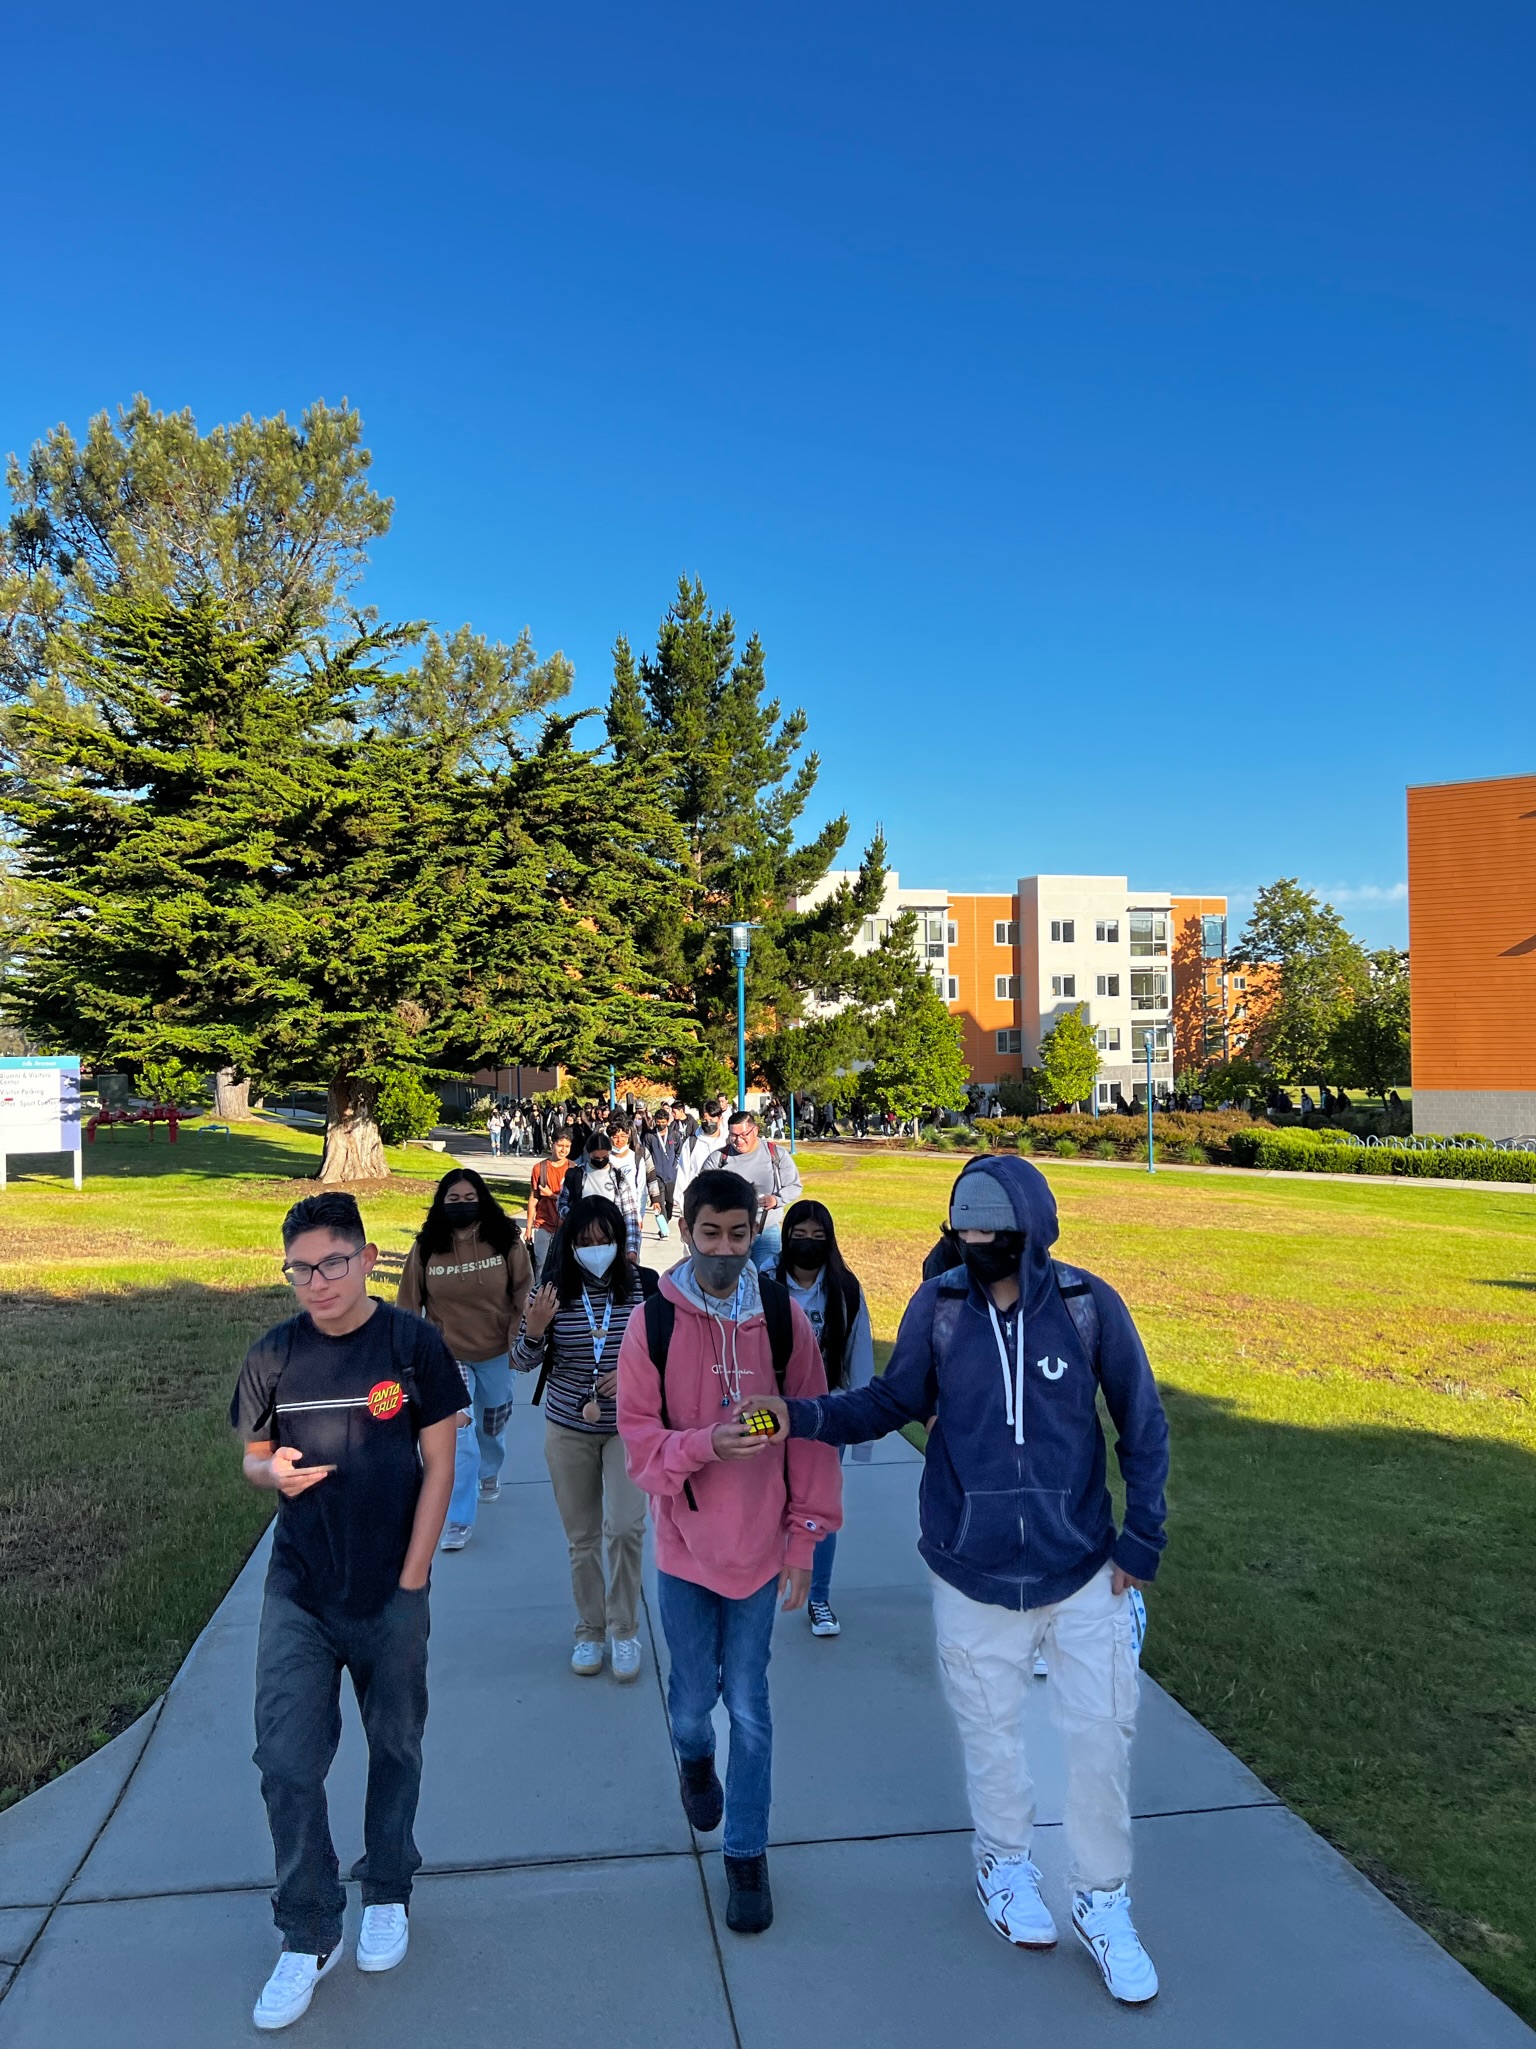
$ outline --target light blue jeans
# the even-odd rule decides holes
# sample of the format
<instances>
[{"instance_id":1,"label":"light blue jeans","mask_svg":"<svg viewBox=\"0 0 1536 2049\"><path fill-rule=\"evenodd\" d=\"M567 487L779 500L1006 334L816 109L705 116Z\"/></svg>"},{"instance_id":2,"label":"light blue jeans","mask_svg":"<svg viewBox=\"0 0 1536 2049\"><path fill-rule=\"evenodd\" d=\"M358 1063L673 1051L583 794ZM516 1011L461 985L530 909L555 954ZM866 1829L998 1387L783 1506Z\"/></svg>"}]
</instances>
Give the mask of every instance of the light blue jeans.
<instances>
[{"instance_id":1,"label":"light blue jeans","mask_svg":"<svg viewBox=\"0 0 1536 2049\"><path fill-rule=\"evenodd\" d=\"M659 1609L670 1655L668 1706L673 1739L679 1759L688 1762L714 1757L713 1707L723 1697L730 1721L730 1750L725 1784L724 1855L740 1858L758 1856L767 1850L771 1786L772 1728L767 1674L778 1594L778 1575L748 1598L729 1599L693 1582L662 1572L658 1574Z\"/></svg>"},{"instance_id":2,"label":"light blue jeans","mask_svg":"<svg viewBox=\"0 0 1536 2049\"><path fill-rule=\"evenodd\" d=\"M754 1267L760 1272L777 1265L782 1249L782 1224L771 1220L753 1242L750 1255ZM776 1219L779 1215L779 1211L769 1213Z\"/></svg>"},{"instance_id":3,"label":"light blue jeans","mask_svg":"<svg viewBox=\"0 0 1536 2049\"><path fill-rule=\"evenodd\" d=\"M473 1425L459 1429L455 1450L454 1483L446 1521L471 1527L475 1521L480 1481L498 1478L505 1458L505 1431L513 1400L513 1379L507 1353L484 1362L462 1362L471 1381Z\"/></svg>"}]
</instances>

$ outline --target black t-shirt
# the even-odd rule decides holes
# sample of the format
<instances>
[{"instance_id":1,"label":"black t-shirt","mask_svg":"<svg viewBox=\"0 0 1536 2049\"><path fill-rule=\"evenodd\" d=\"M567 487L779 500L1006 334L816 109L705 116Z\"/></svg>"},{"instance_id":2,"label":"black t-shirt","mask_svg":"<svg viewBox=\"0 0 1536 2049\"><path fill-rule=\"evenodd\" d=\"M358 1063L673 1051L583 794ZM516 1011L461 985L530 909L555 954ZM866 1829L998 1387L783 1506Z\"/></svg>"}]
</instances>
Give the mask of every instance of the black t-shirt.
<instances>
[{"instance_id":1,"label":"black t-shirt","mask_svg":"<svg viewBox=\"0 0 1536 2049\"><path fill-rule=\"evenodd\" d=\"M467 1405L466 1383L439 1333L428 1323L379 1301L367 1323L342 1337L327 1336L303 1313L263 1335L247 1354L231 1406L230 1422L243 1440L297 1446L304 1464L332 1464L336 1470L297 1497L280 1497L267 1585L307 1608L370 1616L382 1609L397 1585L409 1543L421 1478L417 1439L422 1429L450 1417Z\"/></svg>"}]
</instances>

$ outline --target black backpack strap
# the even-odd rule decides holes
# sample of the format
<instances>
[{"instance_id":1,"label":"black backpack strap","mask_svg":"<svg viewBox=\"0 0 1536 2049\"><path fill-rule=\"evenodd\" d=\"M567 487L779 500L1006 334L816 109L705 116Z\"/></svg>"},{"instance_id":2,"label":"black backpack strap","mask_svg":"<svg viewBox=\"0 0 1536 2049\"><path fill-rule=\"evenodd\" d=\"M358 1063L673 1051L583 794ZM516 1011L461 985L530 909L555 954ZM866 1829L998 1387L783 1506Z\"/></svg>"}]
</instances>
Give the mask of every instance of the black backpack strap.
<instances>
[{"instance_id":1,"label":"black backpack strap","mask_svg":"<svg viewBox=\"0 0 1536 2049\"><path fill-rule=\"evenodd\" d=\"M1100 1340L1100 1314L1087 1273L1054 1259L1052 1264L1059 1293L1070 1316L1076 1331L1088 1354L1092 1369L1098 1377Z\"/></svg>"},{"instance_id":2,"label":"black backpack strap","mask_svg":"<svg viewBox=\"0 0 1536 2049\"><path fill-rule=\"evenodd\" d=\"M675 1322L675 1305L660 1291L646 1298L643 1311L648 1352L658 1375L660 1399L660 1418L664 1428L671 1429L666 1397L665 1377L667 1359ZM690 1480L685 1480L683 1490L689 1508L697 1512L697 1503Z\"/></svg>"},{"instance_id":3,"label":"black backpack strap","mask_svg":"<svg viewBox=\"0 0 1536 2049\"><path fill-rule=\"evenodd\" d=\"M768 1333L772 1361L779 1395L784 1395L787 1365L793 1350L794 1338L789 1291L784 1285L765 1274L759 1274L759 1282L764 1318Z\"/></svg>"}]
</instances>

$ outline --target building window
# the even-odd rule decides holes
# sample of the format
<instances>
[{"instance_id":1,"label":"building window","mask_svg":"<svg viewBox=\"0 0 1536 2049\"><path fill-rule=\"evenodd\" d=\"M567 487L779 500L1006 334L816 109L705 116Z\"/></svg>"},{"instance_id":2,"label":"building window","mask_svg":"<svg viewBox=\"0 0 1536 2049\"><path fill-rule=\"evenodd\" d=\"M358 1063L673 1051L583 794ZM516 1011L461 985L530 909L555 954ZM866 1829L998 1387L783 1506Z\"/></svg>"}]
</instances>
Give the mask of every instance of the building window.
<instances>
[{"instance_id":1,"label":"building window","mask_svg":"<svg viewBox=\"0 0 1536 2049\"><path fill-rule=\"evenodd\" d=\"M1117 973L1109 975L1099 975L1096 979L1096 991L1098 995L1118 998L1120 994L1120 977Z\"/></svg>"},{"instance_id":2,"label":"building window","mask_svg":"<svg viewBox=\"0 0 1536 2049\"><path fill-rule=\"evenodd\" d=\"M1242 991L1246 989L1246 981L1244 976L1238 975L1233 976L1231 985L1235 990Z\"/></svg>"},{"instance_id":3,"label":"building window","mask_svg":"<svg viewBox=\"0 0 1536 2049\"><path fill-rule=\"evenodd\" d=\"M1075 944L1075 920L1052 920L1050 924L1050 937L1053 942L1068 944Z\"/></svg>"},{"instance_id":4,"label":"building window","mask_svg":"<svg viewBox=\"0 0 1536 2049\"><path fill-rule=\"evenodd\" d=\"M1021 1029L1006 1029L995 1032L996 1051L1001 1054L1020 1054L1022 1049Z\"/></svg>"},{"instance_id":5,"label":"building window","mask_svg":"<svg viewBox=\"0 0 1536 2049\"><path fill-rule=\"evenodd\" d=\"M959 1000L959 982L957 977L950 975L947 979L947 1000L953 1002Z\"/></svg>"},{"instance_id":6,"label":"building window","mask_svg":"<svg viewBox=\"0 0 1536 2049\"><path fill-rule=\"evenodd\" d=\"M1017 921L1009 921L999 920L994 922L994 933L995 945L1012 947L1017 944Z\"/></svg>"},{"instance_id":7,"label":"building window","mask_svg":"<svg viewBox=\"0 0 1536 2049\"><path fill-rule=\"evenodd\" d=\"M1053 997L1076 998L1076 976L1070 975L1055 975L1051 979Z\"/></svg>"},{"instance_id":8,"label":"building window","mask_svg":"<svg viewBox=\"0 0 1536 2049\"><path fill-rule=\"evenodd\" d=\"M1096 941L1114 944L1119 944L1119 920L1096 920L1095 933Z\"/></svg>"},{"instance_id":9,"label":"building window","mask_svg":"<svg viewBox=\"0 0 1536 2049\"><path fill-rule=\"evenodd\" d=\"M1131 1053L1134 1060L1145 1061L1148 1039L1152 1041L1154 1061L1167 1061L1170 1056L1170 1038L1169 1027L1165 1025L1133 1025L1131 1036Z\"/></svg>"},{"instance_id":10,"label":"building window","mask_svg":"<svg viewBox=\"0 0 1536 2049\"><path fill-rule=\"evenodd\" d=\"M1133 957L1158 957L1167 955L1167 917L1163 913L1144 911L1130 913L1130 952Z\"/></svg>"},{"instance_id":11,"label":"building window","mask_svg":"<svg viewBox=\"0 0 1536 2049\"><path fill-rule=\"evenodd\" d=\"M958 944L958 926L952 922L947 924L947 944L953 948Z\"/></svg>"},{"instance_id":12,"label":"building window","mask_svg":"<svg viewBox=\"0 0 1536 2049\"><path fill-rule=\"evenodd\" d=\"M1099 1028L1096 1037L1097 1046L1100 1051L1118 1052L1121 1048L1121 1032L1119 1026Z\"/></svg>"},{"instance_id":13,"label":"building window","mask_svg":"<svg viewBox=\"0 0 1536 2049\"><path fill-rule=\"evenodd\" d=\"M1115 1092L1115 1085L1111 1083L1101 1082L1097 1084L1099 1105L1113 1105Z\"/></svg>"},{"instance_id":14,"label":"building window","mask_svg":"<svg viewBox=\"0 0 1536 2049\"><path fill-rule=\"evenodd\" d=\"M1168 977L1165 972L1145 971L1131 973L1131 1002L1133 1010L1165 1010L1169 1007L1168 992Z\"/></svg>"},{"instance_id":15,"label":"building window","mask_svg":"<svg viewBox=\"0 0 1536 2049\"><path fill-rule=\"evenodd\" d=\"M1014 975L997 975L995 979L995 994L998 1001L1012 1001L1018 998L1018 977Z\"/></svg>"}]
</instances>

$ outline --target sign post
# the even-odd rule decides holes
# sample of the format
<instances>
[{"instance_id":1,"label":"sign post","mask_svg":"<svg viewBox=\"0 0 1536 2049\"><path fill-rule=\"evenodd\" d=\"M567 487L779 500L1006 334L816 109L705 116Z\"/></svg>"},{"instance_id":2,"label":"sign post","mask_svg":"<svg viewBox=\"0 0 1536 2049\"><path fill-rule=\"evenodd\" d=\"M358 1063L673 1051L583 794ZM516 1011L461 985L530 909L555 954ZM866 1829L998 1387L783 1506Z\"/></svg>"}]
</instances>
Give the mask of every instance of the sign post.
<instances>
[{"instance_id":1,"label":"sign post","mask_svg":"<svg viewBox=\"0 0 1536 2049\"><path fill-rule=\"evenodd\" d=\"M78 1057L0 1057L0 1192L7 1187L7 1159L8 1155L64 1153L72 1157L74 1186L82 1189L80 1102L80 1065Z\"/></svg>"}]
</instances>

